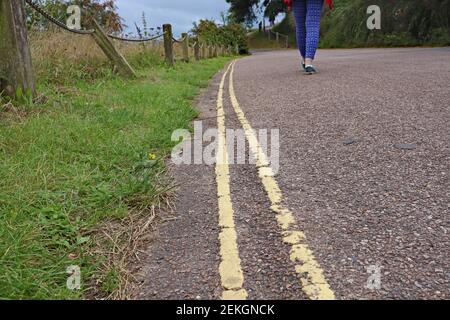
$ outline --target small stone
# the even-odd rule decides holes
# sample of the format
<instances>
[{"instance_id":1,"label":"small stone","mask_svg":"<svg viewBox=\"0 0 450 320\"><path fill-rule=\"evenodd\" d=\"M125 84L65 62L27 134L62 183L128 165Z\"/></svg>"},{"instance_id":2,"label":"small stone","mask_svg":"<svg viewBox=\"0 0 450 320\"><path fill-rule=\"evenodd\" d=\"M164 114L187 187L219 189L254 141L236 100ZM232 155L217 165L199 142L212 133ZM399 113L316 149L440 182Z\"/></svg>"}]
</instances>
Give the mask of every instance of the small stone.
<instances>
[{"instance_id":1,"label":"small stone","mask_svg":"<svg viewBox=\"0 0 450 320\"><path fill-rule=\"evenodd\" d=\"M401 144L397 144L396 143L395 148L402 150L414 150L418 147L414 144L399 143Z\"/></svg>"},{"instance_id":2,"label":"small stone","mask_svg":"<svg viewBox=\"0 0 450 320\"><path fill-rule=\"evenodd\" d=\"M357 142L357 140L353 138L349 138L349 139L344 140L343 144L345 145L349 145L353 144Z\"/></svg>"}]
</instances>

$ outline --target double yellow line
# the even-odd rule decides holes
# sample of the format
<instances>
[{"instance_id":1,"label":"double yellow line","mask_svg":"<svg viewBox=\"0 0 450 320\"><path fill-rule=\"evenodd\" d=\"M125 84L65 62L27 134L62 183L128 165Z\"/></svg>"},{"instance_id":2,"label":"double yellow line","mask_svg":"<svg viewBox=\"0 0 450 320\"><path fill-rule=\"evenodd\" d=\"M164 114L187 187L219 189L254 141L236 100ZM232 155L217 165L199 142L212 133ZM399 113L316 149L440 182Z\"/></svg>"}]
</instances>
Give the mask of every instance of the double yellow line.
<instances>
[{"instance_id":1,"label":"double yellow line","mask_svg":"<svg viewBox=\"0 0 450 320\"><path fill-rule=\"evenodd\" d=\"M230 179L226 139L225 114L223 100L225 80L231 66L230 65L223 76L219 88L217 103L218 142L216 164L216 177L218 196L219 224L221 230L219 236L221 261L219 267L219 271L223 288L222 299L231 300L241 300L247 298L247 292L243 287L244 279L237 242L237 235L234 220L234 212L231 197Z\"/></svg>"},{"instance_id":2,"label":"double yellow line","mask_svg":"<svg viewBox=\"0 0 450 320\"><path fill-rule=\"evenodd\" d=\"M223 99L226 76L230 73L229 82L229 93L232 106L244 130L251 152L255 156L259 176L269 199L271 208L274 212L283 237L283 242L290 247L290 259L295 265L295 272L298 274L302 289L308 298L316 300L334 300L335 296L326 279L323 271L307 244L304 232L300 231L296 223L295 218L290 209L283 205L283 196L267 157L259 143L256 135L239 104L234 88L234 75L235 61L228 66L222 78L220 83L217 101L218 147L216 169L216 178L218 190L219 214L219 222L221 229L219 237L221 261L219 269L223 290L222 299L247 299L247 291L243 288L244 278L237 242L237 235L234 220L234 212L231 197L230 176L226 140L225 115Z\"/></svg>"}]
</instances>

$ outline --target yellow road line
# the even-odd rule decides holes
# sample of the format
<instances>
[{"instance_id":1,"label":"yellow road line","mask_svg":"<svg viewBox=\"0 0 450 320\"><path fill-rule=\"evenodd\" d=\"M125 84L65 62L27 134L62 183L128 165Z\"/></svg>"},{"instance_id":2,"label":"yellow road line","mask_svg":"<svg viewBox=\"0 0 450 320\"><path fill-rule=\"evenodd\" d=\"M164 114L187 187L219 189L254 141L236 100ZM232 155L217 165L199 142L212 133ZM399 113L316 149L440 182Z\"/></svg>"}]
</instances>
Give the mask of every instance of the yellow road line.
<instances>
[{"instance_id":1,"label":"yellow road line","mask_svg":"<svg viewBox=\"0 0 450 320\"><path fill-rule=\"evenodd\" d=\"M299 276L302 288L304 292L310 299L317 300L334 300L335 296L326 279L323 271L306 242L305 234L299 230L292 212L282 204L283 200L282 192L277 182L274 177L274 173L264 151L259 143L256 135L239 104L234 89L234 71L235 63L233 61L229 81L229 92L233 108L243 128L250 147L251 152L255 156L258 169L258 173L271 204L271 208L276 214L276 218L281 229L284 243L290 246L290 260L296 264L295 271Z\"/></svg>"},{"instance_id":2,"label":"yellow road line","mask_svg":"<svg viewBox=\"0 0 450 320\"><path fill-rule=\"evenodd\" d=\"M216 177L218 197L219 221L219 225L221 229L219 236L221 261L219 267L219 271L223 288L222 299L227 300L245 300L247 297L247 293L243 286L244 278L240 260L237 242L237 235L234 220L234 213L231 198L230 176L229 171L228 156L226 140L225 115L223 103L224 88L226 76L228 75L231 64L223 75L219 88L217 103L218 144L216 163Z\"/></svg>"}]
</instances>

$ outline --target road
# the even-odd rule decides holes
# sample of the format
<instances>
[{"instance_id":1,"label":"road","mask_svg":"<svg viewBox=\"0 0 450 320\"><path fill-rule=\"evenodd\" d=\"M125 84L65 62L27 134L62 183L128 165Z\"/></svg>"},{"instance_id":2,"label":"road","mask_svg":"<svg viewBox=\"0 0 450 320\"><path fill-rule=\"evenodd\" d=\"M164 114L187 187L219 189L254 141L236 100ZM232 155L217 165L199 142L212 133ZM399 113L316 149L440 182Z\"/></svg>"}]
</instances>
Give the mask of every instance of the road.
<instances>
[{"instance_id":1,"label":"road","mask_svg":"<svg viewBox=\"0 0 450 320\"><path fill-rule=\"evenodd\" d=\"M245 129L247 151L258 156L258 163L173 166L173 174L180 186L176 212L161 226L140 272L142 284L137 299L148 299L450 299L450 124L450 48L320 50L317 60L318 75L307 76L300 73L297 52L293 50L261 52L237 61L215 77L198 102L203 129L219 128L218 150L226 150L225 128ZM252 130L279 129L279 172L272 172L264 161L265 156Z\"/></svg>"}]
</instances>

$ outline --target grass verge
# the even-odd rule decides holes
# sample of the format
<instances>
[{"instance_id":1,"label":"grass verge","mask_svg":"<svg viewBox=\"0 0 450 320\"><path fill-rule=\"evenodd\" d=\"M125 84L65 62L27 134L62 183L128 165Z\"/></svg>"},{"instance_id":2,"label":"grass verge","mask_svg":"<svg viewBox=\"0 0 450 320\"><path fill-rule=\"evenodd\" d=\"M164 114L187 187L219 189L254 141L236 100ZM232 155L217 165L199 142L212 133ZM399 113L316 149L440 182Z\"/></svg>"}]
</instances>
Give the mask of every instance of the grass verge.
<instances>
[{"instance_id":1,"label":"grass verge","mask_svg":"<svg viewBox=\"0 0 450 320\"><path fill-rule=\"evenodd\" d=\"M126 81L109 72L99 73L94 79L79 77L74 80L58 81L58 85L41 81L39 89L49 100L39 105L4 105L0 111L0 299L44 299L125 298L128 278L123 278L126 261L143 236L154 219L156 208L165 201L171 185L164 173L164 160L173 145L171 134L175 129L188 127L197 113L192 104L193 99L215 73L232 58L224 57L187 64L177 64L173 70L160 65L152 67L141 60L134 61L139 67L139 79ZM66 270L71 264L81 268L82 290L68 290L66 284L68 277Z\"/></svg>"}]
</instances>

